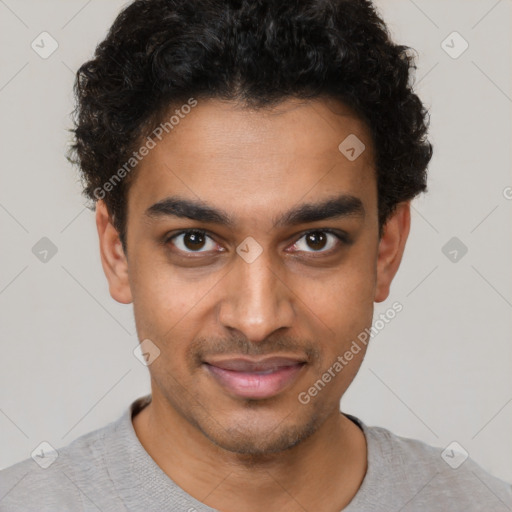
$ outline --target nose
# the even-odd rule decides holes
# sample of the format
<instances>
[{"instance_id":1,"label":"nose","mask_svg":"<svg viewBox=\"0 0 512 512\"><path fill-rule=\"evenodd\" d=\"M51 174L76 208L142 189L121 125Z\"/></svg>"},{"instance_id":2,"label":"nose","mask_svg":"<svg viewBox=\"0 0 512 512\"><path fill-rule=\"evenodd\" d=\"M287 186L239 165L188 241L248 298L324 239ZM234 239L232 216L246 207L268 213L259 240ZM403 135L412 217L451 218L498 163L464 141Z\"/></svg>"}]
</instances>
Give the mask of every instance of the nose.
<instances>
[{"instance_id":1,"label":"nose","mask_svg":"<svg viewBox=\"0 0 512 512\"><path fill-rule=\"evenodd\" d=\"M222 326L231 330L237 330L249 340L256 343L264 340L276 330L291 327L295 315L294 304L294 294L279 272L275 264L273 269L271 260L264 251L256 260L249 263L240 257L236 255L235 267L226 277L227 281L219 310L219 320Z\"/></svg>"}]
</instances>

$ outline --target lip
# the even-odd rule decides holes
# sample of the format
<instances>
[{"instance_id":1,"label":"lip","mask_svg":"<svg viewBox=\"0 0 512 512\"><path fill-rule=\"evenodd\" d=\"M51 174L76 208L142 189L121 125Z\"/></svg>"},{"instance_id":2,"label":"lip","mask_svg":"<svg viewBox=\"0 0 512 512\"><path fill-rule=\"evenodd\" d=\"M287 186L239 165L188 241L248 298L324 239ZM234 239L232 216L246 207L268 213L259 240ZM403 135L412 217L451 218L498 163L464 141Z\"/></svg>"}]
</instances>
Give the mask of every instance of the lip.
<instances>
[{"instance_id":1,"label":"lip","mask_svg":"<svg viewBox=\"0 0 512 512\"><path fill-rule=\"evenodd\" d=\"M225 390L238 397L257 399L263 399L272 397L282 392L297 379L306 362L298 359L285 357L273 357L261 359L227 358L220 360L203 362L206 369Z\"/></svg>"}]
</instances>

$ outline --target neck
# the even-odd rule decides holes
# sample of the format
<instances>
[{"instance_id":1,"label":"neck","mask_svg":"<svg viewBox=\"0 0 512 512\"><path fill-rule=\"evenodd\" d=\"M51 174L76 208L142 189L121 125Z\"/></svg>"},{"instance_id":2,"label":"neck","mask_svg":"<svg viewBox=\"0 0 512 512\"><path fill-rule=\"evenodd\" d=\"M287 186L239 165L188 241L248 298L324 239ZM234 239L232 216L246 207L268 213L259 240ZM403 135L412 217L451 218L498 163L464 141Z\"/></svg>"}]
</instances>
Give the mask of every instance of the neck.
<instances>
[{"instance_id":1,"label":"neck","mask_svg":"<svg viewBox=\"0 0 512 512\"><path fill-rule=\"evenodd\" d=\"M133 426L141 444L162 470L179 486L193 497L211 507L226 512L284 511L315 510L321 512L338 512L348 504L357 492L366 472L367 451L365 438L360 428L336 409L314 434L294 447L284 451L256 457L230 452L215 445L196 428L179 415L166 403L153 397L153 401L133 418Z\"/></svg>"}]
</instances>

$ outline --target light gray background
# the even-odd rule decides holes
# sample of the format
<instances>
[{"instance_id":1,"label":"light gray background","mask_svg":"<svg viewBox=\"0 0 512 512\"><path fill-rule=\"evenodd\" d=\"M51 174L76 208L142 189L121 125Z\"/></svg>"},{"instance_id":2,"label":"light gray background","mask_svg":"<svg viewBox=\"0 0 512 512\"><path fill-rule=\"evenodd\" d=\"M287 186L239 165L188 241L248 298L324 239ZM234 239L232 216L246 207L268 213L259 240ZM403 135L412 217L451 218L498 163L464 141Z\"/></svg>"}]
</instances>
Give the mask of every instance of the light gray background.
<instances>
[{"instance_id":1,"label":"light gray background","mask_svg":"<svg viewBox=\"0 0 512 512\"><path fill-rule=\"evenodd\" d=\"M507 200L503 191L511 185L511 2L506 0L381 0L377 3L396 40L418 50L417 92L431 110L431 139L435 147L429 180L430 192L413 202L412 230L401 266L388 301L375 307L378 315L398 299L405 309L375 337L356 381L342 401L343 410L359 416L368 424L384 426L397 433L443 447L456 439L488 472L512 482L512 379L511 200ZM0 41L1 177L0 200L1 253L0 278L0 468L26 458L43 439L57 448L117 418L133 399L150 391L148 370L131 353L137 342L131 306L120 305L111 299L100 263L94 214L85 208L76 172L63 157L68 145L74 71L90 56L124 2L92 0L0 0ZM49 32L60 46L48 59L43 59L31 49L31 42L43 31ZM459 32L470 46L457 60L450 57L440 45L452 31ZM57 254L46 263L40 262L31 249L45 235L59 248ZM468 247L468 253L454 264L440 250L455 235Z\"/></svg>"}]
</instances>

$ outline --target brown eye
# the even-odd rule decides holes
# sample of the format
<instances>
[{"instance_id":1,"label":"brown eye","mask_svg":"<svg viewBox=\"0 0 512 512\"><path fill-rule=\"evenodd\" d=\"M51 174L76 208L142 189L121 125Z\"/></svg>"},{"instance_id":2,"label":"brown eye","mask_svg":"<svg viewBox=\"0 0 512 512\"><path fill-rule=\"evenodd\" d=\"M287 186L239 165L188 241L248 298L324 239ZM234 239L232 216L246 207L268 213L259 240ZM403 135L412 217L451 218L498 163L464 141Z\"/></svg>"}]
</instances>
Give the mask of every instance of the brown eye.
<instances>
[{"instance_id":1,"label":"brown eye","mask_svg":"<svg viewBox=\"0 0 512 512\"><path fill-rule=\"evenodd\" d=\"M310 248L316 251L324 248L327 242L327 237L324 232L319 231L311 232L306 235L306 242Z\"/></svg>"},{"instance_id":2,"label":"brown eye","mask_svg":"<svg viewBox=\"0 0 512 512\"><path fill-rule=\"evenodd\" d=\"M216 245L214 241L203 231L189 230L190 231L185 231L173 236L169 241L171 243L178 249L184 252L206 252L215 249Z\"/></svg>"},{"instance_id":3,"label":"brown eye","mask_svg":"<svg viewBox=\"0 0 512 512\"><path fill-rule=\"evenodd\" d=\"M305 233L293 246L294 251L310 253L330 253L345 244L349 244L348 239L342 235L332 231L323 229L324 230L315 230Z\"/></svg>"}]
</instances>

